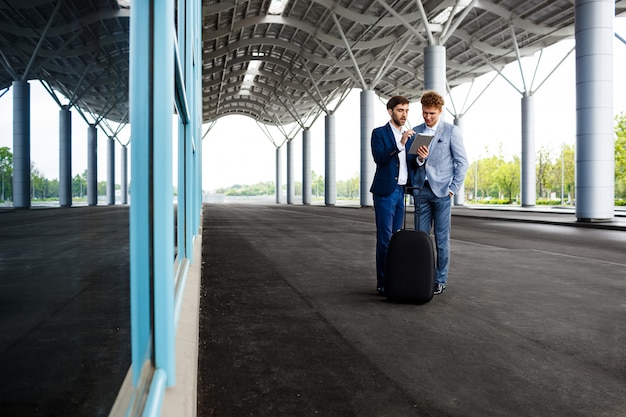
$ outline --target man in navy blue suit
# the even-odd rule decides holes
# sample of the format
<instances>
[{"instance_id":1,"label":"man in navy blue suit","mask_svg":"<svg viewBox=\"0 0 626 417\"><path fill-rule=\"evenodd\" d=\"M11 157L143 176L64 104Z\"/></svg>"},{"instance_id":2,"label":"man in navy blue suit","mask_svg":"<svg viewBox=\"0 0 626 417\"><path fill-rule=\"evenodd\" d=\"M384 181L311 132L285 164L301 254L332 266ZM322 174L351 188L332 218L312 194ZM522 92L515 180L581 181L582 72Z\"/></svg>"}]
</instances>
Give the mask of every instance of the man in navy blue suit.
<instances>
[{"instance_id":1,"label":"man in navy blue suit","mask_svg":"<svg viewBox=\"0 0 626 417\"><path fill-rule=\"evenodd\" d=\"M371 147L373 158L376 164L376 170L370 190L373 196L377 234L376 235L376 256L377 290L379 294L384 295L384 271L385 261L390 239L393 233L401 228L404 216L404 199L405 187L409 178L408 172L407 153L410 143L406 143L415 131L404 128L409 110L409 101L403 96L393 96L387 103L387 110L391 118L388 123L373 130L371 138Z\"/></svg>"}]
</instances>

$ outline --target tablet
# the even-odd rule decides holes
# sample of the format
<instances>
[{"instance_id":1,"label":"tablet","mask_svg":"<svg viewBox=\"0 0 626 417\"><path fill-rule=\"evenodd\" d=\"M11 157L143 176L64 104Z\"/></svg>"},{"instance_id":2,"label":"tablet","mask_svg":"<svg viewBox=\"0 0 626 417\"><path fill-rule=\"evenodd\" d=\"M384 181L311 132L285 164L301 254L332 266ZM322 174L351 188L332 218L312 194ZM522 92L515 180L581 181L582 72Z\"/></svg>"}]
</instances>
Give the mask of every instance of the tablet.
<instances>
[{"instance_id":1,"label":"tablet","mask_svg":"<svg viewBox=\"0 0 626 417\"><path fill-rule=\"evenodd\" d=\"M433 137L434 136L430 135L417 134L414 139L410 149L408 150L409 154L413 154L416 155L419 148L419 147L424 146L428 147Z\"/></svg>"}]
</instances>

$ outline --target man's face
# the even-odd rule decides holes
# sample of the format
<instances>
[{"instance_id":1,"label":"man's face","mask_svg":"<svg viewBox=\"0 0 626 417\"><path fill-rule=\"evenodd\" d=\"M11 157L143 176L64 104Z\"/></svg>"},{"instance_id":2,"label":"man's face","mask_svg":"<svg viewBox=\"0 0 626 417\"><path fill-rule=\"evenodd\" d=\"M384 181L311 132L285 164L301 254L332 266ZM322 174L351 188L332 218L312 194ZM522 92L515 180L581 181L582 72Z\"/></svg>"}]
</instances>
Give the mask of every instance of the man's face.
<instances>
[{"instance_id":1,"label":"man's face","mask_svg":"<svg viewBox=\"0 0 626 417\"><path fill-rule=\"evenodd\" d=\"M405 125L407 118L409 110L409 104L399 104L392 109L388 109L388 112L393 122L397 127L401 127Z\"/></svg>"},{"instance_id":2,"label":"man's face","mask_svg":"<svg viewBox=\"0 0 626 417\"><path fill-rule=\"evenodd\" d=\"M442 110L436 107L426 107L422 106L422 115L425 122L428 127L434 127L438 123Z\"/></svg>"}]
</instances>

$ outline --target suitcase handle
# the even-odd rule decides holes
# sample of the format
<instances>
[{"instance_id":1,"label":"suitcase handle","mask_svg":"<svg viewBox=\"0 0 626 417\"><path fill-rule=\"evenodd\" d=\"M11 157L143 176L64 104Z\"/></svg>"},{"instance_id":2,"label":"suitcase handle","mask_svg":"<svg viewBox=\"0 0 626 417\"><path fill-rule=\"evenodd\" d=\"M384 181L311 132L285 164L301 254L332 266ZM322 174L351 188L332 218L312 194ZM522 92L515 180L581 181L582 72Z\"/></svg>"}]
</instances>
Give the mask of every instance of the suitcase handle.
<instances>
[{"instance_id":1,"label":"suitcase handle","mask_svg":"<svg viewBox=\"0 0 626 417\"><path fill-rule=\"evenodd\" d=\"M417 219L417 228L415 229L419 229L419 227L421 216L421 207L419 207L419 200L421 193L421 191L423 187L405 186L405 194L403 197L404 202L403 223L403 228L406 229L406 195L408 194L406 191L418 189L419 190L417 198L418 217ZM415 202L415 198L414 201L414 206L416 205ZM414 225L414 229L415 227L416 225Z\"/></svg>"}]
</instances>

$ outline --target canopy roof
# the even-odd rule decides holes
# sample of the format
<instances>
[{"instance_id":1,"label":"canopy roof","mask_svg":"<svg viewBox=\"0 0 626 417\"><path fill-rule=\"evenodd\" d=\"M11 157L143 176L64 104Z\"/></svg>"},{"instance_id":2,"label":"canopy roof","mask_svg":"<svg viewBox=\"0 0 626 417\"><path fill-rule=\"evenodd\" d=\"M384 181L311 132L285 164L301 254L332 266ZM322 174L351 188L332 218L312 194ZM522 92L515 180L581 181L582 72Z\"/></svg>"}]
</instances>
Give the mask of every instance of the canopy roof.
<instances>
[{"instance_id":1,"label":"canopy roof","mask_svg":"<svg viewBox=\"0 0 626 417\"><path fill-rule=\"evenodd\" d=\"M429 44L446 46L448 85L454 87L574 35L574 0L447 0L283 0L285 7L281 14L270 14L270 0L203 0L203 121L208 122L228 114L245 114L262 123L274 125L298 122L305 126L321 112L333 110L352 88L370 89L383 98L401 93L414 101L423 90L424 50ZM48 89L62 94L76 107L97 117L120 122L128 122L129 1L101 0L5 0L0 3L0 90L9 87L13 81L39 79ZM616 4L616 16L626 12L626 0L618 0Z\"/></svg>"}]
</instances>

